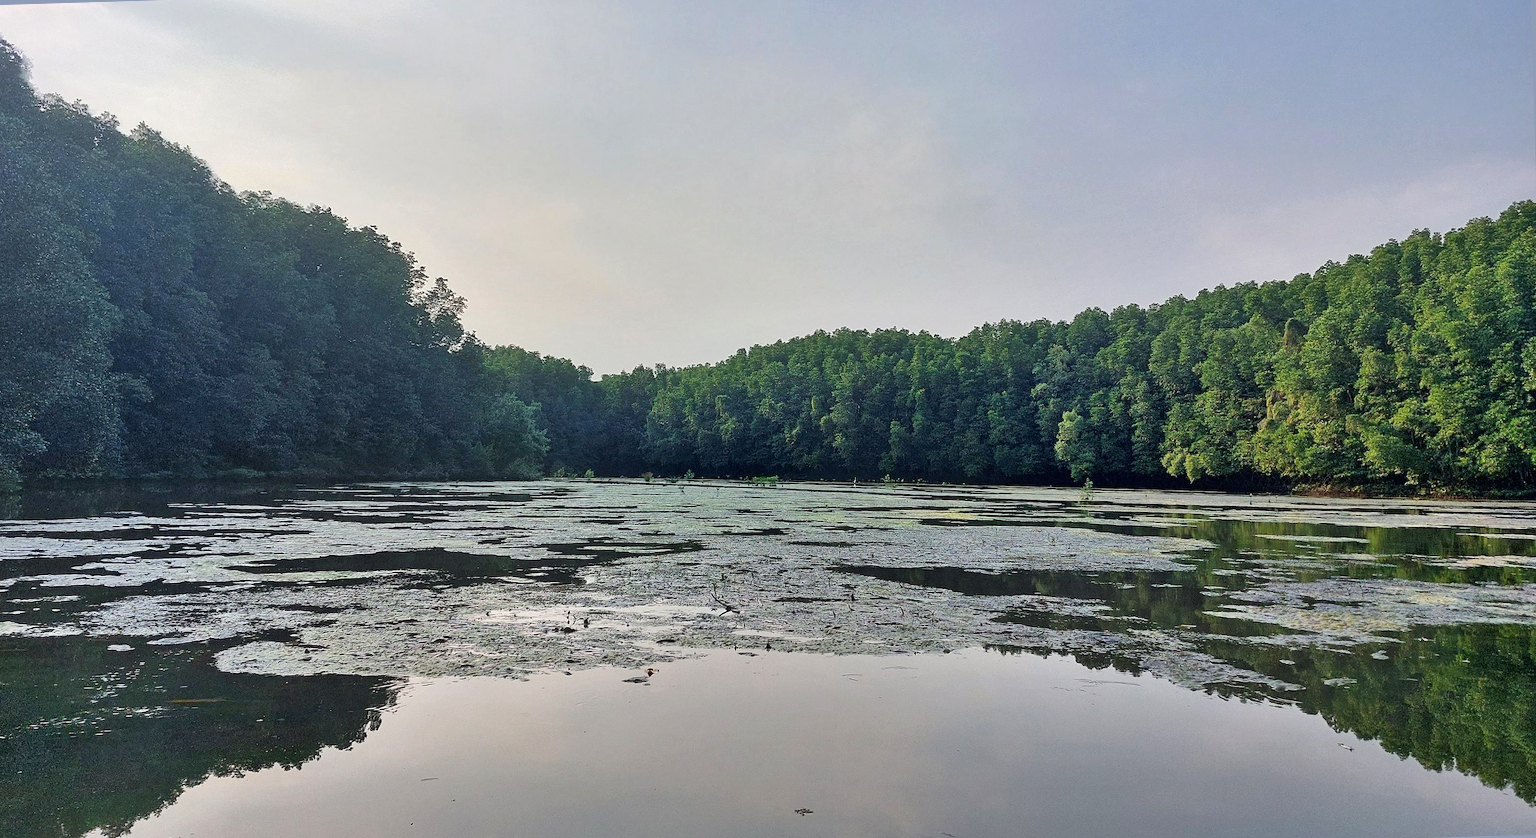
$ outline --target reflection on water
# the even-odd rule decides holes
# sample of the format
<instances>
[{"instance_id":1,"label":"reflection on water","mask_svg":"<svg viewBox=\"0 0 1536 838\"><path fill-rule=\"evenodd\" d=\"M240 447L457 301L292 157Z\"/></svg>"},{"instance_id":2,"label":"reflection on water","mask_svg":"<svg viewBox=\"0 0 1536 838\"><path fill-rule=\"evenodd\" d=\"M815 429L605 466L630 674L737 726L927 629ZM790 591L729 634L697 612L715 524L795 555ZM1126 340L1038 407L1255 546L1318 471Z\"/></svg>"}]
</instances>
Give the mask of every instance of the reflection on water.
<instances>
[{"instance_id":1,"label":"reflection on water","mask_svg":"<svg viewBox=\"0 0 1536 838\"><path fill-rule=\"evenodd\" d=\"M1303 710L1321 715L1331 726L1380 743L1388 751L1436 770L1460 770L1496 788L1508 786L1526 802L1536 801L1536 631L1527 626L1477 625L1421 628L1403 635L1400 642L1347 655L1316 648L1280 649L1230 643L1215 651L1259 670L1306 686L1296 700Z\"/></svg>"},{"instance_id":2,"label":"reflection on water","mask_svg":"<svg viewBox=\"0 0 1536 838\"><path fill-rule=\"evenodd\" d=\"M1071 656L1079 665L1149 676L1214 696L1252 701L1255 721L1302 711L1427 769L1463 774L1536 804L1536 505L1349 501L1141 492L1080 493L1046 490L574 482L523 484L396 484L318 489L183 487L156 492L53 493L14 500L0 531L0 761L20 767L0 780L0 835L116 834L210 778L305 762L368 737L406 678L452 675L530 676L638 669L711 650L848 654L941 653L968 648ZM964 682L930 682L924 701L967 692ZM1255 750L1254 766L1277 757Z\"/></svg>"},{"instance_id":3,"label":"reflection on water","mask_svg":"<svg viewBox=\"0 0 1536 838\"><path fill-rule=\"evenodd\" d=\"M207 649L137 648L78 638L0 640L0 766L0 831L9 838L36 838L83 835L95 828L116 836L211 776L236 775L273 766L294 767L316 758L323 748L348 748L380 725L381 711L394 703L396 688L390 679L341 676L296 678L229 674L213 669Z\"/></svg>"},{"instance_id":4,"label":"reflection on water","mask_svg":"<svg viewBox=\"0 0 1536 838\"><path fill-rule=\"evenodd\" d=\"M1093 672L1061 659L970 652L901 657L714 653L706 658L665 665L641 684L625 683L631 672L599 669L537 677L525 683L479 678L416 682L378 731L349 753L328 753L299 772L265 771L239 781L215 781L187 793L177 806L135 827L133 838L218 834L223 838L264 838L269 835L386 838L421 835L658 836L892 836L993 835L1194 837L1284 835L1374 836L1492 834L1518 831L1532 822L1526 805L1458 774L1432 774L1292 709L1221 700L1186 691L1156 679Z\"/></svg>"},{"instance_id":5,"label":"reflection on water","mask_svg":"<svg viewBox=\"0 0 1536 838\"><path fill-rule=\"evenodd\" d=\"M351 555L264 559L233 567L234 570L256 574L286 574L310 572L332 572L348 574L361 574L383 572L411 572L421 576L424 584L466 584L513 576L542 578L567 584L580 584L580 578L576 571L595 560L560 560L544 559L533 562L506 556L451 551L437 548L406 551L387 551Z\"/></svg>"}]
</instances>

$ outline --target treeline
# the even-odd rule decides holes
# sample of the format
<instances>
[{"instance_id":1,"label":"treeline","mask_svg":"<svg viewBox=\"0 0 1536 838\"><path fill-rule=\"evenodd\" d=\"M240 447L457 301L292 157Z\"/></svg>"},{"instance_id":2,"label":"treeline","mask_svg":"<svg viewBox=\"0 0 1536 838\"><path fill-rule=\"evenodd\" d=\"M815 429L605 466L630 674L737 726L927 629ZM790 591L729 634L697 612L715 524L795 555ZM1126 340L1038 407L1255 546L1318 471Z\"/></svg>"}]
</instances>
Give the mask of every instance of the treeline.
<instances>
[{"instance_id":1,"label":"treeline","mask_svg":"<svg viewBox=\"0 0 1536 838\"><path fill-rule=\"evenodd\" d=\"M110 117L31 91L20 55L0 44L0 486L28 477L261 474L345 476L499 477L547 474L754 476L922 480L1277 487L1299 483L1462 490L1530 489L1536 474L1536 205L1528 201L1440 236L1424 231L1287 281L1222 287L1155 305L1086 310L1070 321L997 322L955 339L897 330L825 332L746 350L711 366L644 368L595 380L588 368L514 347L486 348L460 326L463 301L373 228L356 229L323 208L302 208L264 194L236 194L189 153L142 126L124 135Z\"/></svg>"},{"instance_id":2,"label":"treeline","mask_svg":"<svg viewBox=\"0 0 1536 838\"><path fill-rule=\"evenodd\" d=\"M265 194L236 194L187 151L143 126L125 135L111 118L30 89L21 55L0 40L0 486L28 477L269 474L329 476L527 476L536 473L545 449L530 407L490 384L482 348L459 324L462 303L441 280L431 282L409 254L371 228L355 229L325 209L299 207Z\"/></svg>"},{"instance_id":3,"label":"treeline","mask_svg":"<svg viewBox=\"0 0 1536 838\"><path fill-rule=\"evenodd\" d=\"M1400 486L1455 489L1530 488L1536 471L1536 204L1520 201L1495 219L1481 219L1441 236L1424 231L1287 281L1221 287L1155 305L1085 310L1069 322L998 322L953 340L924 333L838 330L745 350L718 364L676 369L642 369L596 381L567 362L504 347L491 354L513 392L540 403L551 434L551 466L602 473L761 475L945 481L1061 481L1135 484Z\"/></svg>"}]
</instances>

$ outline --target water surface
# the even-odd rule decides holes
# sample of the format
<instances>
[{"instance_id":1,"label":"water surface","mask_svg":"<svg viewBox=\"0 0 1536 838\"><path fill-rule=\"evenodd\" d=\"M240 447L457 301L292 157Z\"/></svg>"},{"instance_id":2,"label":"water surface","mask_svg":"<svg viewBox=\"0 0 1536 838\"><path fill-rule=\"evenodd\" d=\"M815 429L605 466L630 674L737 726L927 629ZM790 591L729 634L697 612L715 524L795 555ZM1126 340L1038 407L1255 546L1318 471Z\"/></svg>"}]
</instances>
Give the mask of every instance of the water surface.
<instances>
[{"instance_id":1,"label":"water surface","mask_svg":"<svg viewBox=\"0 0 1536 838\"><path fill-rule=\"evenodd\" d=\"M984 488L549 481L529 484L396 484L238 492L32 496L0 523L0 763L19 766L0 781L1 834L654 835L1446 835L1536 833L1536 505L1321 500L1200 494Z\"/></svg>"}]
</instances>

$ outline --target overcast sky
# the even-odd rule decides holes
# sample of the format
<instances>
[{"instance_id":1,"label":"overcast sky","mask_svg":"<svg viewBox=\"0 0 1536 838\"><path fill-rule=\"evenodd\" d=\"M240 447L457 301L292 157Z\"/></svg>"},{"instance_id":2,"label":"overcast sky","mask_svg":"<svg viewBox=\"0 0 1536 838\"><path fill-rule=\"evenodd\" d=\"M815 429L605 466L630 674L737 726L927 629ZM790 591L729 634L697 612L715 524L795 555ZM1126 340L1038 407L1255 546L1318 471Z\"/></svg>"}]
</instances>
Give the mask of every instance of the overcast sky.
<instances>
[{"instance_id":1,"label":"overcast sky","mask_svg":"<svg viewBox=\"0 0 1536 838\"><path fill-rule=\"evenodd\" d=\"M470 300L466 321L489 344L513 343L611 372L641 364L715 361L742 347L835 327L924 329L951 336L996 319L1066 318L1085 307L1154 302L1222 283L1286 278L1426 226L1439 231L1536 195L1536 111L1531 4L1525 0L1461 2L920 2L509 2L505 0L153 0L149 2L0 5L0 33L30 57L36 87L155 128L207 160L230 185L323 205L397 239Z\"/></svg>"}]
</instances>

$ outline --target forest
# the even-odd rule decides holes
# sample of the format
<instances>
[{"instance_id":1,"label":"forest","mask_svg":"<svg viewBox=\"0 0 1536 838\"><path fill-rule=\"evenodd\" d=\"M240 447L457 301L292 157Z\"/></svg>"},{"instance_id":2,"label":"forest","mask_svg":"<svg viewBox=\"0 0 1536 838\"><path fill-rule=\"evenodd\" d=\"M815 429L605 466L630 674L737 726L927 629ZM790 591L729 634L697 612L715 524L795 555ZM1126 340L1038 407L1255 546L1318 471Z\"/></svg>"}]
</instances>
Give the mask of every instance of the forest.
<instances>
[{"instance_id":1,"label":"forest","mask_svg":"<svg viewBox=\"0 0 1536 838\"><path fill-rule=\"evenodd\" d=\"M534 476L545 452L531 406L492 385L481 346L458 322L463 303L442 280L430 280L410 254L372 228L355 228L324 208L303 208L265 194L236 194L193 155L143 125L124 135L112 118L30 89L21 55L0 41L0 483L15 487L20 479L135 476Z\"/></svg>"},{"instance_id":2,"label":"forest","mask_svg":"<svg viewBox=\"0 0 1536 838\"><path fill-rule=\"evenodd\" d=\"M124 133L113 118L32 89L22 55L0 40L0 486L12 491L34 481L133 478L526 478L544 475L748 477L1117 485L1521 492L1536 488L1536 207L1529 200L1441 235L1421 230L1287 281L1233 284L1152 305L1085 310L1068 322L999 320L957 338L900 330L823 332L741 351L718 363L680 368L648 367L596 379L587 367L512 346L488 347L461 325L464 300L376 228L355 226L328 210L229 188L197 157L144 125Z\"/></svg>"},{"instance_id":3,"label":"forest","mask_svg":"<svg viewBox=\"0 0 1536 838\"><path fill-rule=\"evenodd\" d=\"M593 381L589 370L513 347L492 349L487 360L505 389L538 406L550 442L546 468L556 472L639 473L986 482L1055 482L1260 488L1320 487L1439 491L1526 490L1536 473L1536 203L1525 201L1440 236L1424 230L1287 281L1235 284L1149 306L1083 311L1069 322L1000 320L956 339L898 330L824 332L738 352L721 363L679 369L645 368Z\"/></svg>"}]
</instances>

